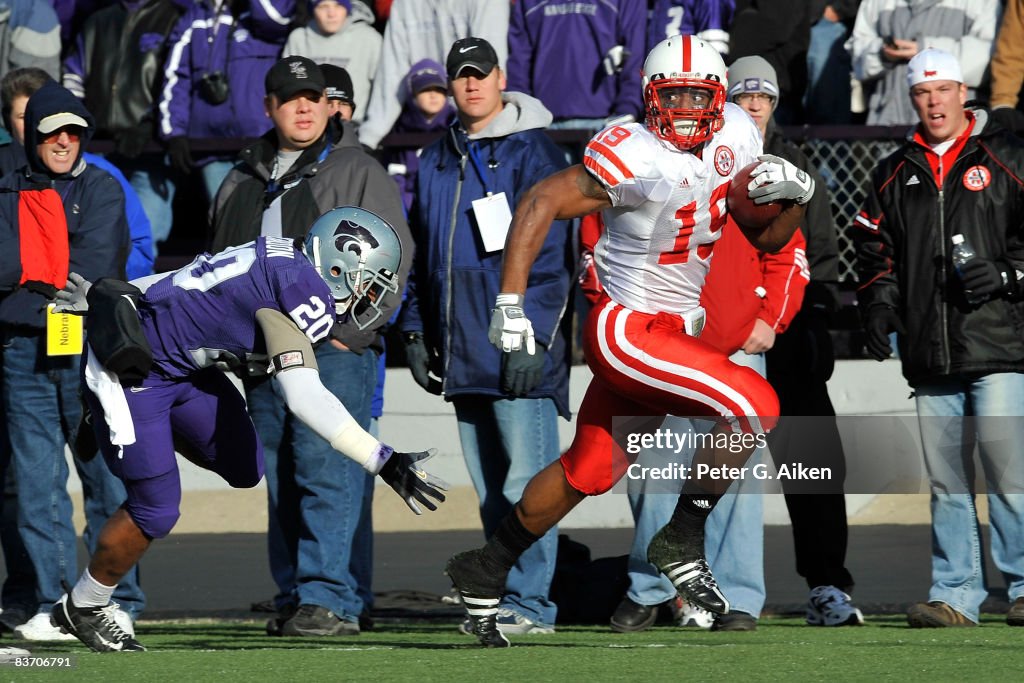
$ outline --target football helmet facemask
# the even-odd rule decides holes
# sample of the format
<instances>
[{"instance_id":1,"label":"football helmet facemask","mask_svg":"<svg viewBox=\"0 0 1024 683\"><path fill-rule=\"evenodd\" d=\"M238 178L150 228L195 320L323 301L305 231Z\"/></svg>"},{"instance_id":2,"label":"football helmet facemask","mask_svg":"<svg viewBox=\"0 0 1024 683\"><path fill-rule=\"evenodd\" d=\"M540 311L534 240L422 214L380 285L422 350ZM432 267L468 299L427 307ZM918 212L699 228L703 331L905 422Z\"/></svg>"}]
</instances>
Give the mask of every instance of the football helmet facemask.
<instances>
[{"instance_id":1,"label":"football helmet facemask","mask_svg":"<svg viewBox=\"0 0 1024 683\"><path fill-rule=\"evenodd\" d=\"M656 135L682 150L689 150L711 138L724 124L724 109L728 84L726 67L719 53L707 43L693 36L678 35L660 42L650 51L643 65L642 79L647 127Z\"/></svg>"},{"instance_id":2,"label":"football helmet facemask","mask_svg":"<svg viewBox=\"0 0 1024 683\"><path fill-rule=\"evenodd\" d=\"M318 218L308 232L303 245L304 252L331 289L337 317L348 314L359 329L365 329L379 320L383 315L384 295L399 293L398 272L402 256L402 249L399 237L390 224L372 212L358 207L346 206L332 209Z\"/></svg>"}]
</instances>

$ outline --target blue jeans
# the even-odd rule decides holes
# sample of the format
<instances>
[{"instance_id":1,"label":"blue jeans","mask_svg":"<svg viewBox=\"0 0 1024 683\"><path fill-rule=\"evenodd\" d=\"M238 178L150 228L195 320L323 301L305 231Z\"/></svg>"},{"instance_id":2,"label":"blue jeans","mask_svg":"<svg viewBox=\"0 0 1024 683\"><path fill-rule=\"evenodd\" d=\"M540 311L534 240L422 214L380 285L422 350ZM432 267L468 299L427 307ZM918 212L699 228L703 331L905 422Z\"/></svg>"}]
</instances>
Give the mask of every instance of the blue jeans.
<instances>
[{"instance_id":1,"label":"blue jeans","mask_svg":"<svg viewBox=\"0 0 1024 683\"><path fill-rule=\"evenodd\" d=\"M731 604L730 610L744 612L758 618L765 602L765 588L763 564L763 501L761 482L749 476L731 485L728 493L721 498L709 517L705 527L705 555L723 592ZM663 492L663 483L655 493L645 494L630 487L628 495L636 526L628 564L630 584L626 597L642 605L657 605L673 598L677 594L671 582L647 561L647 548L651 538L671 519L679 496ZM765 372L764 354L750 356L739 350L730 359L738 364L754 368L763 376ZM662 426L677 432L687 431L689 420L669 416ZM747 467L763 461L764 453L759 449L748 460ZM702 421L697 426L709 427L710 423ZM644 452L641 457L654 455Z\"/></svg>"},{"instance_id":2,"label":"blue jeans","mask_svg":"<svg viewBox=\"0 0 1024 683\"><path fill-rule=\"evenodd\" d=\"M159 243L168 240L173 224L173 212L172 207L175 191L171 168L162 154L143 154L136 159L121 161L122 171L137 194L151 225L154 255L157 251Z\"/></svg>"},{"instance_id":3,"label":"blue jeans","mask_svg":"<svg viewBox=\"0 0 1024 683\"><path fill-rule=\"evenodd\" d=\"M4 343L2 401L10 438L11 458L17 489L18 530L36 577L36 609L47 613L64 592L61 581L73 584L77 579L77 543L72 521L72 503L66 488L69 472L64 452L66 443L73 442L81 419L80 356L46 357L44 336L9 336ZM108 470L102 458L96 457L89 463L76 462L83 484L87 520L86 543L91 552L94 548L95 536L108 518L126 498L123 486ZM133 569L115 591L115 600L136 617L145 602L138 583L137 569Z\"/></svg>"},{"instance_id":4,"label":"blue jeans","mask_svg":"<svg viewBox=\"0 0 1024 683\"><path fill-rule=\"evenodd\" d=\"M218 160L207 163L200 168L208 199L212 204L214 200L221 184L235 164L234 160Z\"/></svg>"},{"instance_id":5,"label":"blue jeans","mask_svg":"<svg viewBox=\"0 0 1024 683\"><path fill-rule=\"evenodd\" d=\"M287 412L276 381L247 384L249 409L264 449L269 507L268 551L271 573L279 591L274 601L279 609L289 604L315 604L329 609L344 620L355 622L363 611L372 608L372 503L374 479L357 463L337 452L327 442ZM321 379L326 388L339 398L361 427L369 428L371 403L377 375L377 355L370 350L358 355L324 343L315 351Z\"/></svg>"},{"instance_id":6,"label":"blue jeans","mask_svg":"<svg viewBox=\"0 0 1024 683\"><path fill-rule=\"evenodd\" d=\"M458 423L460 441L468 471L480 501L480 511L485 537L489 538L520 499L526 485L534 475L560 457L557 424L557 409L553 400L547 398L533 399L524 398L506 399L477 395L454 397L453 402ZM555 624L557 607L548 597L557 559L557 527L554 527L524 553L509 573L501 606L513 610L536 624L549 627Z\"/></svg>"},{"instance_id":7,"label":"blue jeans","mask_svg":"<svg viewBox=\"0 0 1024 683\"><path fill-rule=\"evenodd\" d=\"M852 121L850 91L851 59L844 46L848 32L843 22L832 22L822 18L811 29L807 57L808 83L804 101L807 123L818 124L848 124Z\"/></svg>"},{"instance_id":8,"label":"blue jeans","mask_svg":"<svg viewBox=\"0 0 1024 683\"><path fill-rule=\"evenodd\" d=\"M973 495L974 468L971 457L976 443L985 475L990 518L992 558L1006 580L1010 602L1024 595L1024 494L1004 491L1021 491L1024 480L1024 459L1019 451L1024 435L1024 373L994 373L989 375L944 377L916 387L916 403L926 466L932 483L931 509L932 519L932 583L928 600L944 602L973 621L978 621L980 606L987 594L979 526ZM958 419L966 416L978 416L975 420ZM1014 416L986 420L985 417Z\"/></svg>"}]
</instances>

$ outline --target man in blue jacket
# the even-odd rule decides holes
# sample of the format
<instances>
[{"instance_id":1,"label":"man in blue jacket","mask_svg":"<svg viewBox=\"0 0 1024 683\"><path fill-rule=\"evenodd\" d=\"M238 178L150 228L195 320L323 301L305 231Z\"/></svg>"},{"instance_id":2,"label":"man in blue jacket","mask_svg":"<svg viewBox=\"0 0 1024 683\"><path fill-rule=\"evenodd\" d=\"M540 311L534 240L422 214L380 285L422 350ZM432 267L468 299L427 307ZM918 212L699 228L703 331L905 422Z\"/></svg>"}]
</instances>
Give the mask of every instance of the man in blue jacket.
<instances>
[{"instance_id":1,"label":"man in blue jacket","mask_svg":"<svg viewBox=\"0 0 1024 683\"><path fill-rule=\"evenodd\" d=\"M24 145L29 164L0 181L0 227L12 232L20 248L0 253L0 267L5 277L15 272L19 288L0 294L0 327L4 340L2 356L3 372L0 394L10 436L11 458L18 487L18 529L37 577L36 598L38 613L16 631L21 638L44 640L59 637L48 621L52 605L62 594L61 582L73 580L77 563L71 501L67 491L68 468L64 455L65 442L73 444L81 417L79 355L48 355L46 306L71 269L92 280L104 277L123 277L129 242L123 192L111 174L86 163L81 156L94 128L92 116L69 91L50 81L29 98L24 117ZM116 495L113 485L108 487L110 495ZM106 479L116 482L107 470Z\"/></svg>"},{"instance_id":2,"label":"man in blue jacket","mask_svg":"<svg viewBox=\"0 0 1024 683\"><path fill-rule=\"evenodd\" d=\"M520 496L531 476L559 457L557 415L568 418L569 318L566 314L574 260L569 222L556 221L539 254L530 278L527 308L536 330L537 352L502 353L486 343L492 301L498 293L504 241L512 211L523 193L533 184L563 167L562 154L543 132L552 116L534 97L504 91L505 80L495 49L482 38L466 38L455 41L447 58L447 72L459 116L445 137L423 150L411 220L417 247L402 324L410 368L417 382L432 393L441 393L454 404L464 456L479 498L485 535L489 537ZM506 633L552 633L557 607L547 598L556 558L557 532L553 528L511 569L497 624Z\"/></svg>"}]
</instances>

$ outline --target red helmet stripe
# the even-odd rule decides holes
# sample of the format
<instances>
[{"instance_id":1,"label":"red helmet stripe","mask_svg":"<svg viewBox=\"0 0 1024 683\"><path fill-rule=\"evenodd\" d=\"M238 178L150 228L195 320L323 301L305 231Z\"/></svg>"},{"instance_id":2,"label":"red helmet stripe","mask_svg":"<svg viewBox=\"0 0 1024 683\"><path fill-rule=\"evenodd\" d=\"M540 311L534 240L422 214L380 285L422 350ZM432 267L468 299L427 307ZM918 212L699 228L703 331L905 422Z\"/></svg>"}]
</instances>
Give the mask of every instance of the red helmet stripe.
<instances>
[{"instance_id":1,"label":"red helmet stripe","mask_svg":"<svg viewBox=\"0 0 1024 683\"><path fill-rule=\"evenodd\" d=\"M684 73L687 73L691 71L691 43L690 45L691 37L689 36L684 36L682 42L682 68Z\"/></svg>"}]
</instances>

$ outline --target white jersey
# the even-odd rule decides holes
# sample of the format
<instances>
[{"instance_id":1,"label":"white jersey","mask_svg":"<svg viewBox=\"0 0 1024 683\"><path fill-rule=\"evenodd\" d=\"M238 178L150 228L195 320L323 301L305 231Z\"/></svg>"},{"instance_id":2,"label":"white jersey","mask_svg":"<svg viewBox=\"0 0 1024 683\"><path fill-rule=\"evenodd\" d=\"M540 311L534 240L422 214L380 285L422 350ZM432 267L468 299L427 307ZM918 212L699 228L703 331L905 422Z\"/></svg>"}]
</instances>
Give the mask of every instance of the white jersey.
<instances>
[{"instance_id":1,"label":"white jersey","mask_svg":"<svg viewBox=\"0 0 1024 683\"><path fill-rule=\"evenodd\" d=\"M603 212L605 230L595 249L594 256L601 285L613 301L636 311L685 313L699 306L700 295L709 267L713 247L725 223L727 194L732 177L762 153L762 136L749 116L737 105L725 104L725 126L706 143L701 156L675 148L638 123L610 127L598 133L587 145L583 165L606 189L613 206Z\"/></svg>"}]
</instances>

